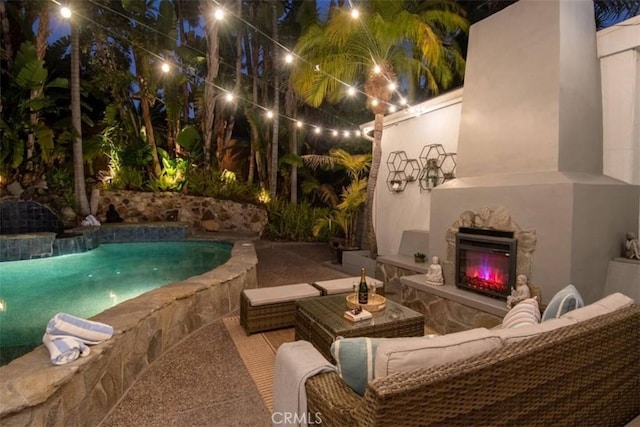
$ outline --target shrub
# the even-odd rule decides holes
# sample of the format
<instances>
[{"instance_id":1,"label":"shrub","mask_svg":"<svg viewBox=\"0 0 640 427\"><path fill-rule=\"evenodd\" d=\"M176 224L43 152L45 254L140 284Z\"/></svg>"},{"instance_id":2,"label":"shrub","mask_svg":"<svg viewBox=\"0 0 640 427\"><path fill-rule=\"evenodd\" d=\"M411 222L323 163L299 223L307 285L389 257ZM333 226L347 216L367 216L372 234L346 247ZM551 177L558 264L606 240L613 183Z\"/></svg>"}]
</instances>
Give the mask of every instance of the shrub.
<instances>
[{"instance_id":1,"label":"shrub","mask_svg":"<svg viewBox=\"0 0 640 427\"><path fill-rule=\"evenodd\" d=\"M267 204L268 216L268 223L264 231L268 237L277 240L302 241L311 241L315 240L326 241L329 236L325 233L314 237L313 228L318 219L329 214L329 208L324 208L312 207L307 201L303 201L296 205L280 199L275 199Z\"/></svg>"}]
</instances>

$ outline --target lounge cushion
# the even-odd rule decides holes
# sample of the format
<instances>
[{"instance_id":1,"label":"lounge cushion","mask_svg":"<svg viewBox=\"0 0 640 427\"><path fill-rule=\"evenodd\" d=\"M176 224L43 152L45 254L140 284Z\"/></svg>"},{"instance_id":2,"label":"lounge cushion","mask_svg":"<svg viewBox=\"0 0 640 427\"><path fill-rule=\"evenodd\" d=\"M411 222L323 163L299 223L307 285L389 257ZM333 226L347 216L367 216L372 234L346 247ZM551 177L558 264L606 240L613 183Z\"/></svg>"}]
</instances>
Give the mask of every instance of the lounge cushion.
<instances>
[{"instance_id":1,"label":"lounge cushion","mask_svg":"<svg viewBox=\"0 0 640 427\"><path fill-rule=\"evenodd\" d=\"M475 329L438 336L429 339L417 338L388 339L379 343L375 359L374 379L398 372L421 368L427 368L444 364L450 362L465 359L476 354L503 346L500 339L485 328L477 328Z\"/></svg>"},{"instance_id":2,"label":"lounge cushion","mask_svg":"<svg viewBox=\"0 0 640 427\"><path fill-rule=\"evenodd\" d=\"M503 319L502 324L502 328L517 328L530 325L534 325L540 323L540 312L537 298L529 298L520 302L511 309Z\"/></svg>"},{"instance_id":3,"label":"lounge cushion","mask_svg":"<svg viewBox=\"0 0 640 427\"><path fill-rule=\"evenodd\" d=\"M558 318L570 311L584 306L583 300L578 290L571 283L555 294L544 311L541 321L545 321L554 318Z\"/></svg>"},{"instance_id":4,"label":"lounge cushion","mask_svg":"<svg viewBox=\"0 0 640 427\"><path fill-rule=\"evenodd\" d=\"M320 296L320 291L309 284L303 283L305 284L296 284L270 287L251 289L247 289L243 291L249 301L251 306L258 306L286 302L309 297Z\"/></svg>"},{"instance_id":5,"label":"lounge cushion","mask_svg":"<svg viewBox=\"0 0 640 427\"><path fill-rule=\"evenodd\" d=\"M552 319L546 322L539 323L515 328L497 328L491 330L493 334L501 339L504 345L512 344L545 332L571 325L576 323L575 319L563 318L558 319Z\"/></svg>"},{"instance_id":6,"label":"lounge cushion","mask_svg":"<svg viewBox=\"0 0 640 427\"><path fill-rule=\"evenodd\" d=\"M313 285L322 290L328 295L353 292L353 285L359 283L361 277L352 277L337 279L314 282ZM366 276L366 280L369 285L375 284L377 289L383 288L383 282L379 280Z\"/></svg>"},{"instance_id":7,"label":"lounge cushion","mask_svg":"<svg viewBox=\"0 0 640 427\"><path fill-rule=\"evenodd\" d=\"M419 339L420 340L428 339L437 336L431 334L423 337L401 338L370 338L362 337L337 339L331 346L331 353L336 363L339 375L356 393L363 396L368 382L374 378L376 352L379 343L386 340L394 340L398 341Z\"/></svg>"},{"instance_id":8,"label":"lounge cushion","mask_svg":"<svg viewBox=\"0 0 640 427\"><path fill-rule=\"evenodd\" d=\"M562 318L567 318L576 321L582 321L590 319L597 316L606 314L628 306L634 303L633 299L621 293L614 293L591 304L586 306L569 312L563 315Z\"/></svg>"}]
</instances>

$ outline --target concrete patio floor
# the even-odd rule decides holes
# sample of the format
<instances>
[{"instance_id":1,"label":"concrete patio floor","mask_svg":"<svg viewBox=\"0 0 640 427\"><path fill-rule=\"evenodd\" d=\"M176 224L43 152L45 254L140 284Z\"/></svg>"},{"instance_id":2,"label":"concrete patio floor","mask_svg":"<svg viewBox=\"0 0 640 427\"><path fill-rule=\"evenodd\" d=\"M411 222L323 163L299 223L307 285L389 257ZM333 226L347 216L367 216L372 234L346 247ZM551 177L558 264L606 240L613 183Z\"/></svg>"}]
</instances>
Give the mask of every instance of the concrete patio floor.
<instances>
[{"instance_id":1,"label":"concrete patio floor","mask_svg":"<svg viewBox=\"0 0 640 427\"><path fill-rule=\"evenodd\" d=\"M258 392L220 318L193 333L165 354L142 375L103 421L100 426L271 426L271 416L263 404ZM257 273L259 286L264 287L348 277L343 273L326 265L330 255L327 243L296 243L255 240L255 246L258 259Z\"/></svg>"}]
</instances>

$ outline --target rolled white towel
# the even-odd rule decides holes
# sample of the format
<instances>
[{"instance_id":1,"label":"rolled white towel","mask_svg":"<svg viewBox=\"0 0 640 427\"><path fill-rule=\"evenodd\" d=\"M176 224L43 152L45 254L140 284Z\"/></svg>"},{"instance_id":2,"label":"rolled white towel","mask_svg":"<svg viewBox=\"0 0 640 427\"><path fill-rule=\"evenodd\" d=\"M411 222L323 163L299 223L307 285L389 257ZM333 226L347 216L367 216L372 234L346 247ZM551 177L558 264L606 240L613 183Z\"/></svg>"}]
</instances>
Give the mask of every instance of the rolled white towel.
<instances>
[{"instance_id":1,"label":"rolled white towel","mask_svg":"<svg viewBox=\"0 0 640 427\"><path fill-rule=\"evenodd\" d=\"M90 354L90 348L80 341L72 337L61 336L54 338L45 333L42 339L43 343L50 353L50 360L55 365L60 365L72 362L79 357L85 357Z\"/></svg>"},{"instance_id":2,"label":"rolled white towel","mask_svg":"<svg viewBox=\"0 0 640 427\"><path fill-rule=\"evenodd\" d=\"M103 323L92 321L74 316L66 313L58 313L49 321L45 331L53 338L60 336L65 337L69 336L87 344L97 344L112 337L114 331L112 326Z\"/></svg>"}]
</instances>

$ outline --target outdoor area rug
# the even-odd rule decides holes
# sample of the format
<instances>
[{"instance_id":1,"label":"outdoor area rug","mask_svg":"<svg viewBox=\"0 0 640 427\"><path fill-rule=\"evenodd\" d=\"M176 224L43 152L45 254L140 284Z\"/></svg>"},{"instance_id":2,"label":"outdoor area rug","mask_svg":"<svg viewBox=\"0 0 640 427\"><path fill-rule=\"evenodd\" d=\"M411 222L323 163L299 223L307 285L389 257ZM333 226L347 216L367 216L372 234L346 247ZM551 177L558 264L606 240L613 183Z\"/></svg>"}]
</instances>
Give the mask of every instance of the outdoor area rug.
<instances>
[{"instance_id":1,"label":"outdoor area rug","mask_svg":"<svg viewBox=\"0 0 640 427\"><path fill-rule=\"evenodd\" d=\"M242 327L239 323L239 316L230 316L222 320L237 349L240 356L256 386L261 397L268 411L272 413L273 407L273 385L275 362L275 356L277 349L282 343L289 342L293 342L295 334L294 328L290 328L258 333L248 336Z\"/></svg>"}]
</instances>

